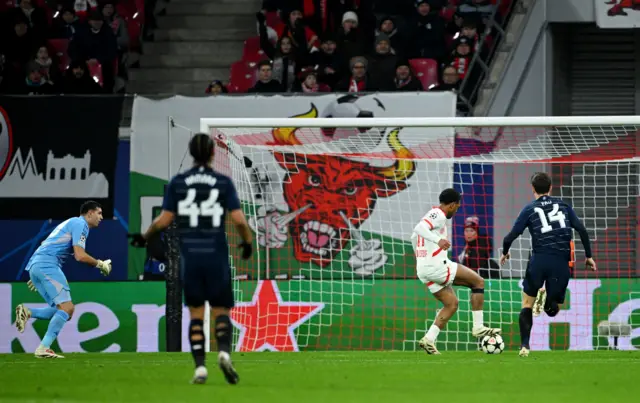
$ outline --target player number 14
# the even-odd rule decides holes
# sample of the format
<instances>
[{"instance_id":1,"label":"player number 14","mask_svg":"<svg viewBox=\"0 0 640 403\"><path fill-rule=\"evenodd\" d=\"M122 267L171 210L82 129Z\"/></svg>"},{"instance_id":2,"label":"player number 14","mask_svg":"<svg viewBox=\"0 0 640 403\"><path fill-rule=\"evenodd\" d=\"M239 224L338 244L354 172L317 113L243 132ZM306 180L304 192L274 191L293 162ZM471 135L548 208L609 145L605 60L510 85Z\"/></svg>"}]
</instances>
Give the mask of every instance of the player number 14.
<instances>
[{"instance_id":1,"label":"player number 14","mask_svg":"<svg viewBox=\"0 0 640 403\"><path fill-rule=\"evenodd\" d=\"M211 189L210 194L207 200L201 202L199 206L195 203L196 193L196 189L189 188L187 192L186 198L178 203L178 214L182 216L189 216L189 226L193 228L198 226L200 216L201 217L211 217L212 221L212 225L215 229L221 225L221 219L224 213L224 210L218 202L219 190L217 189Z\"/></svg>"},{"instance_id":2,"label":"player number 14","mask_svg":"<svg viewBox=\"0 0 640 403\"><path fill-rule=\"evenodd\" d=\"M561 228L566 228L565 218L566 218L562 211L559 210L559 206L557 203L553 203L552 211L550 211L546 217L543 209L535 206L534 210L539 216L541 224L541 233L546 233L553 230L553 228L550 224L550 222L558 222Z\"/></svg>"}]
</instances>

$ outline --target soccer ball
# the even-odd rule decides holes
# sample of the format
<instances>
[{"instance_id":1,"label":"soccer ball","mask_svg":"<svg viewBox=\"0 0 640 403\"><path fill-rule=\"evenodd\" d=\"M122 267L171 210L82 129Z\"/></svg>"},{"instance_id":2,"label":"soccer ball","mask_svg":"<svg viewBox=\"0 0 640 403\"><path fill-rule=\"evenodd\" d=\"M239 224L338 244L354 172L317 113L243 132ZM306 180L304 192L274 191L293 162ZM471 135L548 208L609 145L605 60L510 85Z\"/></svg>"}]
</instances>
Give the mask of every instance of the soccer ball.
<instances>
[{"instance_id":1,"label":"soccer ball","mask_svg":"<svg viewBox=\"0 0 640 403\"><path fill-rule=\"evenodd\" d=\"M503 352L505 348L504 342L500 334L495 336L486 336L480 341L480 346L483 352L487 354L499 354Z\"/></svg>"}]
</instances>

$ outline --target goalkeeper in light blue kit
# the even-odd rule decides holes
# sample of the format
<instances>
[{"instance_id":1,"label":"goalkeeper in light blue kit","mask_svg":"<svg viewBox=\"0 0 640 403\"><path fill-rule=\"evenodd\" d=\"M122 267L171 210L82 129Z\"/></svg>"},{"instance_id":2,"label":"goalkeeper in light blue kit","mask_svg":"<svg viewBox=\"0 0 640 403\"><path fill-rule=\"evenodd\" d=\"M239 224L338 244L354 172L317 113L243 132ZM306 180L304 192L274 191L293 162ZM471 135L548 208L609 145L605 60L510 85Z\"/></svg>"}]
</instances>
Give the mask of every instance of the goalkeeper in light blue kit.
<instances>
[{"instance_id":1,"label":"goalkeeper in light blue kit","mask_svg":"<svg viewBox=\"0 0 640 403\"><path fill-rule=\"evenodd\" d=\"M111 260L96 260L85 252L85 246L89 233L89 229L97 227L103 219L101 206L96 201L88 201L82 204L79 217L73 217L59 224L41 244L32 256L27 264L26 269L30 276L29 287L32 291L37 291L45 300L50 307L29 309L25 305L21 304L16 307L16 326L19 332L23 332L27 322L31 317L50 321L47 331L35 353L36 358L64 358L51 349L51 345L55 340L65 324L72 316L74 308L71 298L69 285L63 272L62 267L66 259L73 255L76 260L98 268L103 275L109 275L111 271Z\"/></svg>"}]
</instances>

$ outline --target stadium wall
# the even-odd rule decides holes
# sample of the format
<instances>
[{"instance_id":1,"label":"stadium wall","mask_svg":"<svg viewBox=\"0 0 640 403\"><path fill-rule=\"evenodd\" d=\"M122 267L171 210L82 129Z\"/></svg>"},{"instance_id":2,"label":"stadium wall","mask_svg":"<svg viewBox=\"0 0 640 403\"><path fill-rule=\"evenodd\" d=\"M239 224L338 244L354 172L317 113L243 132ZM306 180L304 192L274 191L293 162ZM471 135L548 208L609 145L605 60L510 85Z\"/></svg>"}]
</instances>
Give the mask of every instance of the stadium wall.
<instances>
[{"instance_id":1,"label":"stadium wall","mask_svg":"<svg viewBox=\"0 0 640 403\"><path fill-rule=\"evenodd\" d=\"M366 294L353 296L352 303L336 311L331 304L344 302L344 294L322 292L336 285L326 281L305 282L293 281L240 281L240 301L232 316L236 327L234 348L239 351L252 351L270 349L280 351L314 350L413 350L426 328L425 319L432 317L438 306L423 285L414 280L371 280ZM165 344L164 301L166 292L162 283L126 283L72 283L71 288L78 303L73 317L60 334L53 348L63 353L86 352L163 351ZM611 347L613 340L597 336L597 324L604 320L630 323L633 328L631 337L620 337L619 348L625 350L640 350L640 280L571 280L566 308L553 321L544 315L534 319L533 350L588 350ZM13 306L25 302L32 307L43 305L38 295L30 292L24 284L0 284L0 353L33 351L46 331L47 321L29 321L24 333L18 333L12 325ZM511 350L519 345L517 314L520 304L520 282L515 280L493 280L487 284L486 300L490 308L488 322L501 324L507 347ZM443 349L474 350L478 345L469 336L470 315L469 296L466 290L460 292L459 321L452 321L440 338ZM283 323L292 307L307 310L308 314L295 323ZM189 351L187 332L189 315L183 315L183 351ZM280 314L260 316L260 310L273 313L276 309ZM342 285L347 292L353 284L345 281ZM273 291L273 299L263 297Z\"/></svg>"}]
</instances>

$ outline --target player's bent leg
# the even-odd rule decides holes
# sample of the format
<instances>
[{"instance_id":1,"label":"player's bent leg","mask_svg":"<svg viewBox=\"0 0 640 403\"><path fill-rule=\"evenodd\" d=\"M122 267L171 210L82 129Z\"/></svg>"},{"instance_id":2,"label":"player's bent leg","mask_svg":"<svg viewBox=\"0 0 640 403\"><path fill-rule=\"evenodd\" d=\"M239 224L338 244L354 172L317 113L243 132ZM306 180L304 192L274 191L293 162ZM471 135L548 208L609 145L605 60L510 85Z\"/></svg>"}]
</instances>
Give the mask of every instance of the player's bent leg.
<instances>
[{"instance_id":1,"label":"player's bent leg","mask_svg":"<svg viewBox=\"0 0 640 403\"><path fill-rule=\"evenodd\" d=\"M49 306L44 308L31 308L30 310L32 318L43 320L50 320L58 309L53 301L53 296L50 296L45 285L47 283L38 267L34 266L29 272L30 279L36 290L43 298ZM51 291L56 292L54 287Z\"/></svg>"},{"instance_id":2,"label":"player's bent leg","mask_svg":"<svg viewBox=\"0 0 640 403\"><path fill-rule=\"evenodd\" d=\"M485 326L483 314L484 296L484 280L479 274L465 266L458 263L458 265L453 284L467 287L471 289L471 302L473 323L472 334L475 337L483 337L488 335L493 336L501 333L501 328L492 328Z\"/></svg>"},{"instance_id":3,"label":"player's bent leg","mask_svg":"<svg viewBox=\"0 0 640 403\"><path fill-rule=\"evenodd\" d=\"M423 338L419 342L419 346L429 354L436 355L440 354L436 347L436 340L440 332L445 326L458 309L459 302L456 295L451 286L440 286L432 284L430 285L430 289L435 297L443 304L443 308L437 311L435 320Z\"/></svg>"},{"instance_id":4,"label":"player's bent leg","mask_svg":"<svg viewBox=\"0 0 640 403\"><path fill-rule=\"evenodd\" d=\"M189 339L191 347L191 352L195 363L196 369L192 383L197 384L204 384L208 377L208 372L205 366L205 345L204 322L204 303L197 306L189 306L190 316L189 335Z\"/></svg>"},{"instance_id":5,"label":"player's bent leg","mask_svg":"<svg viewBox=\"0 0 640 403\"><path fill-rule=\"evenodd\" d=\"M232 332L232 326L229 314L229 308L223 307L212 307L211 311L212 315L215 319L215 335L218 347L218 364L225 377L226 381L230 384L237 384L239 380L239 377L232 363L230 355Z\"/></svg>"},{"instance_id":6,"label":"player's bent leg","mask_svg":"<svg viewBox=\"0 0 640 403\"><path fill-rule=\"evenodd\" d=\"M71 299L70 292L63 288L53 299L53 301L56 305L57 309L50 321L47 331L35 353L36 358L64 358L63 356L55 353L51 348L51 346L58 336L60 332L72 315L74 311L74 305Z\"/></svg>"}]
</instances>

